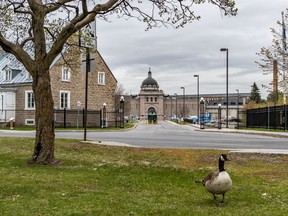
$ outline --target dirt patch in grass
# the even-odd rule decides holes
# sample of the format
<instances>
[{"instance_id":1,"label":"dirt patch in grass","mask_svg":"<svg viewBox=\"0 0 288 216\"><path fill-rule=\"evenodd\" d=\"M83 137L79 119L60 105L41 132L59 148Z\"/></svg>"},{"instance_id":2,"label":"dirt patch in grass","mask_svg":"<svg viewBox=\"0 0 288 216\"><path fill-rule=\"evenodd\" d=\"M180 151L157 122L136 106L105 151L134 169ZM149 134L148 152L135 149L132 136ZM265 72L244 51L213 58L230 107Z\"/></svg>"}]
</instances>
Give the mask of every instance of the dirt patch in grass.
<instances>
[{"instance_id":1,"label":"dirt patch in grass","mask_svg":"<svg viewBox=\"0 0 288 216\"><path fill-rule=\"evenodd\" d=\"M274 154L252 153L238 153L234 152L229 155L233 160L229 166L233 170L238 170L237 173L238 176L257 176L260 178L271 181L285 179L287 175L287 171L286 167L288 166L288 155L282 154Z\"/></svg>"},{"instance_id":2,"label":"dirt patch in grass","mask_svg":"<svg viewBox=\"0 0 288 216\"><path fill-rule=\"evenodd\" d=\"M282 154L274 154L256 153L247 153L233 152L229 154L231 158L231 159L239 162L252 161L258 161L270 163L276 163L274 164L282 163L288 160L288 155Z\"/></svg>"}]
</instances>

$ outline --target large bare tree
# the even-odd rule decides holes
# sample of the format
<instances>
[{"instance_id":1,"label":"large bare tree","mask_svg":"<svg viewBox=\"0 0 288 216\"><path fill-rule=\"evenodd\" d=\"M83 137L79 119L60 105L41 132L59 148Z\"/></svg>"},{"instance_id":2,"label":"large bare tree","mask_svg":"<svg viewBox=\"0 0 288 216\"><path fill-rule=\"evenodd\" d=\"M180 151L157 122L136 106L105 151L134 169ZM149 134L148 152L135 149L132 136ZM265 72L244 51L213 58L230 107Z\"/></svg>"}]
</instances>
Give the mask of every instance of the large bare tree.
<instances>
[{"instance_id":1,"label":"large bare tree","mask_svg":"<svg viewBox=\"0 0 288 216\"><path fill-rule=\"evenodd\" d=\"M183 27L184 25L200 18L193 10L194 4L199 4L208 3L216 5L222 11L224 15L236 15L237 11L234 0L149 0L145 1L135 0L6 0L0 2L0 45L3 50L14 55L24 66L31 75L33 79L33 89L35 97L36 109L36 135L34 152L30 161L35 163L48 164L55 163L54 150L54 136L53 101L51 90L49 68L55 58L60 54L68 39L82 28L91 22L96 18L107 20L110 16L115 16L119 18L135 18L147 24L147 30L160 25L177 27Z\"/></svg>"},{"instance_id":2,"label":"large bare tree","mask_svg":"<svg viewBox=\"0 0 288 216\"><path fill-rule=\"evenodd\" d=\"M256 53L259 57L259 61L255 61L259 66L262 70L264 75L272 74L276 63L277 65L278 75L279 79L278 82L280 85L280 92L284 92L283 96L286 95L286 91L288 82L287 83L288 73L288 60L287 43L286 32L288 20L288 8L286 11L282 13L282 20L277 20L277 28L271 28L272 37L273 37L271 45L261 48L260 52ZM270 87L272 86L267 86L263 85L263 87L267 89L267 91L271 93L274 89ZM273 93L278 95L278 89ZM279 11L279 16L281 15ZM273 96L277 97L276 95Z\"/></svg>"}]
</instances>

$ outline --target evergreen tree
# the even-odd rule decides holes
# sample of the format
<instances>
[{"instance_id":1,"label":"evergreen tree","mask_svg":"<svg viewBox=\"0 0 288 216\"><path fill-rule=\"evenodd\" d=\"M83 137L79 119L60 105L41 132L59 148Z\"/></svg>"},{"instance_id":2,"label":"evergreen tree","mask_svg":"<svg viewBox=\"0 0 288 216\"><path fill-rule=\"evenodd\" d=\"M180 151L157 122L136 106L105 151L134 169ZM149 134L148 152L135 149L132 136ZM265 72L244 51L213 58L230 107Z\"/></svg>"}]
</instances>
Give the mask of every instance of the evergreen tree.
<instances>
[{"instance_id":1,"label":"evergreen tree","mask_svg":"<svg viewBox=\"0 0 288 216\"><path fill-rule=\"evenodd\" d=\"M250 100L253 101L258 104L259 103L262 101L260 91L256 83L254 82L252 86L251 85L251 89L252 87L250 95Z\"/></svg>"},{"instance_id":2,"label":"evergreen tree","mask_svg":"<svg viewBox=\"0 0 288 216\"><path fill-rule=\"evenodd\" d=\"M274 91L271 91L267 96L267 101L272 102L275 104L277 103L279 99L283 98L283 93L278 91L277 95Z\"/></svg>"}]
</instances>

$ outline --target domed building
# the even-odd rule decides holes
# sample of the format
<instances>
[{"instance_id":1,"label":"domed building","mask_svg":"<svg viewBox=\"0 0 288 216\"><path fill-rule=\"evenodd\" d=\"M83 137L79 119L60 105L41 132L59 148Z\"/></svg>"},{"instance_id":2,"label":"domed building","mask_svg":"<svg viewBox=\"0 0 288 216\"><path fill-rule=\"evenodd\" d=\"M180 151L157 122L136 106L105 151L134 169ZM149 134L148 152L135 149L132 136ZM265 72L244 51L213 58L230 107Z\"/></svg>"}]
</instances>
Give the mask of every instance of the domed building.
<instances>
[{"instance_id":1,"label":"domed building","mask_svg":"<svg viewBox=\"0 0 288 216\"><path fill-rule=\"evenodd\" d=\"M177 118L178 119L183 117L192 116L197 117L198 113L197 111L198 107L198 94L190 95L182 95L174 93L173 95L164 94L163 90L160 90L158 83L152 76L151 68L148 72L148 77L144 79L141 85L139 94L131 95L125 97L125 116L127 116L131 119L136 119L145 120L149 123L156 123L161 120ZM224 110L220 113L224 118L226 113L224 111L226 103L226 94L200 94L199 96L205 98L205 114L208 114L214 120L218 118L219 104L224 105L220 108ZM229 93L229 116L236 116L238 108L242 109L249 97L250 93ZM179 89L180 91L180 84Z\"/></svg>"},{"instance_id":2,"label":"domed building","mask_svg":"<svg viewBox=\"0 0 288 216\"><path fill-rule=\"evenodd\" d=\"M138 96L139 96L140 110L140 120L146 120L150 123L155 123L159 120L164 120L164 107L163 105L164 95L163 91L159 89L159 86L157 82L152 76L151 68L150 70L149 68L148 76L142 83L140 92Z\"/></svg>"},{"instance_id":3,"label":"domed building","mask_svg":"<svg viewBox=\"0 0 288 216\"><path fill-rule=\"evenodd\" d=\"M152 74L151 69L149 69L148 76L142 83L141 88L141 90L147 91L149 90L156 91L154 90L158 91L159 90L159 86L157 82L153 77L152 79Z\"/></svg>"}]
</instances>

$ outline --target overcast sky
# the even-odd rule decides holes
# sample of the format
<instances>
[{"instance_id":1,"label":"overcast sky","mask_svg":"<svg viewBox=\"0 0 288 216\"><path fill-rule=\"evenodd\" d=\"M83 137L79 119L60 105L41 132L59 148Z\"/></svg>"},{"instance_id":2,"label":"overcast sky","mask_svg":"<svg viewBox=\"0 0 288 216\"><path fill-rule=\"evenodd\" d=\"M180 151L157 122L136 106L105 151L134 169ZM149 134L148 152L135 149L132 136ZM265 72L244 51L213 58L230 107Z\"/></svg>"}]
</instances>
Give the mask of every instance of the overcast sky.
<instances>
[{"instance_id":1,"label":"overcast sky","mask_svg":"<svg viewBox=\"0 0 288 216\"><path fill-rule=\"evenodd\" d=\"M250 93L253 82L257 84L261 91L262 98L266 97L267 93L260 85L272 82L272 75L263 75L262 71L255 62L258 58L257 54L263 46L268 47L272 42L271 27L277 27L276 21L282 19L281 14L288 6L288 0L235 0L240 13L235 17L228 17L222 16L218 8L209 4L204 4L197 8L197 13L203 18L187 25L182 29L165 28L165 27L145 31L145 24L132 19L126 20L117 19L110 23L97 20L98 49L120 84L122 84L128 94L139 94L141 82L147 77L147 71L151 68L153 78L157 80L160 87L166 94L183 93L180 87L184 86L187 94L197 94L197 79L192 76L196 74L200 76L200 93L226 93L226 52L220 52L220 48L229 48L229 93L236 92L236 88L243 93Z\"/></svg>"}]
</instances>

